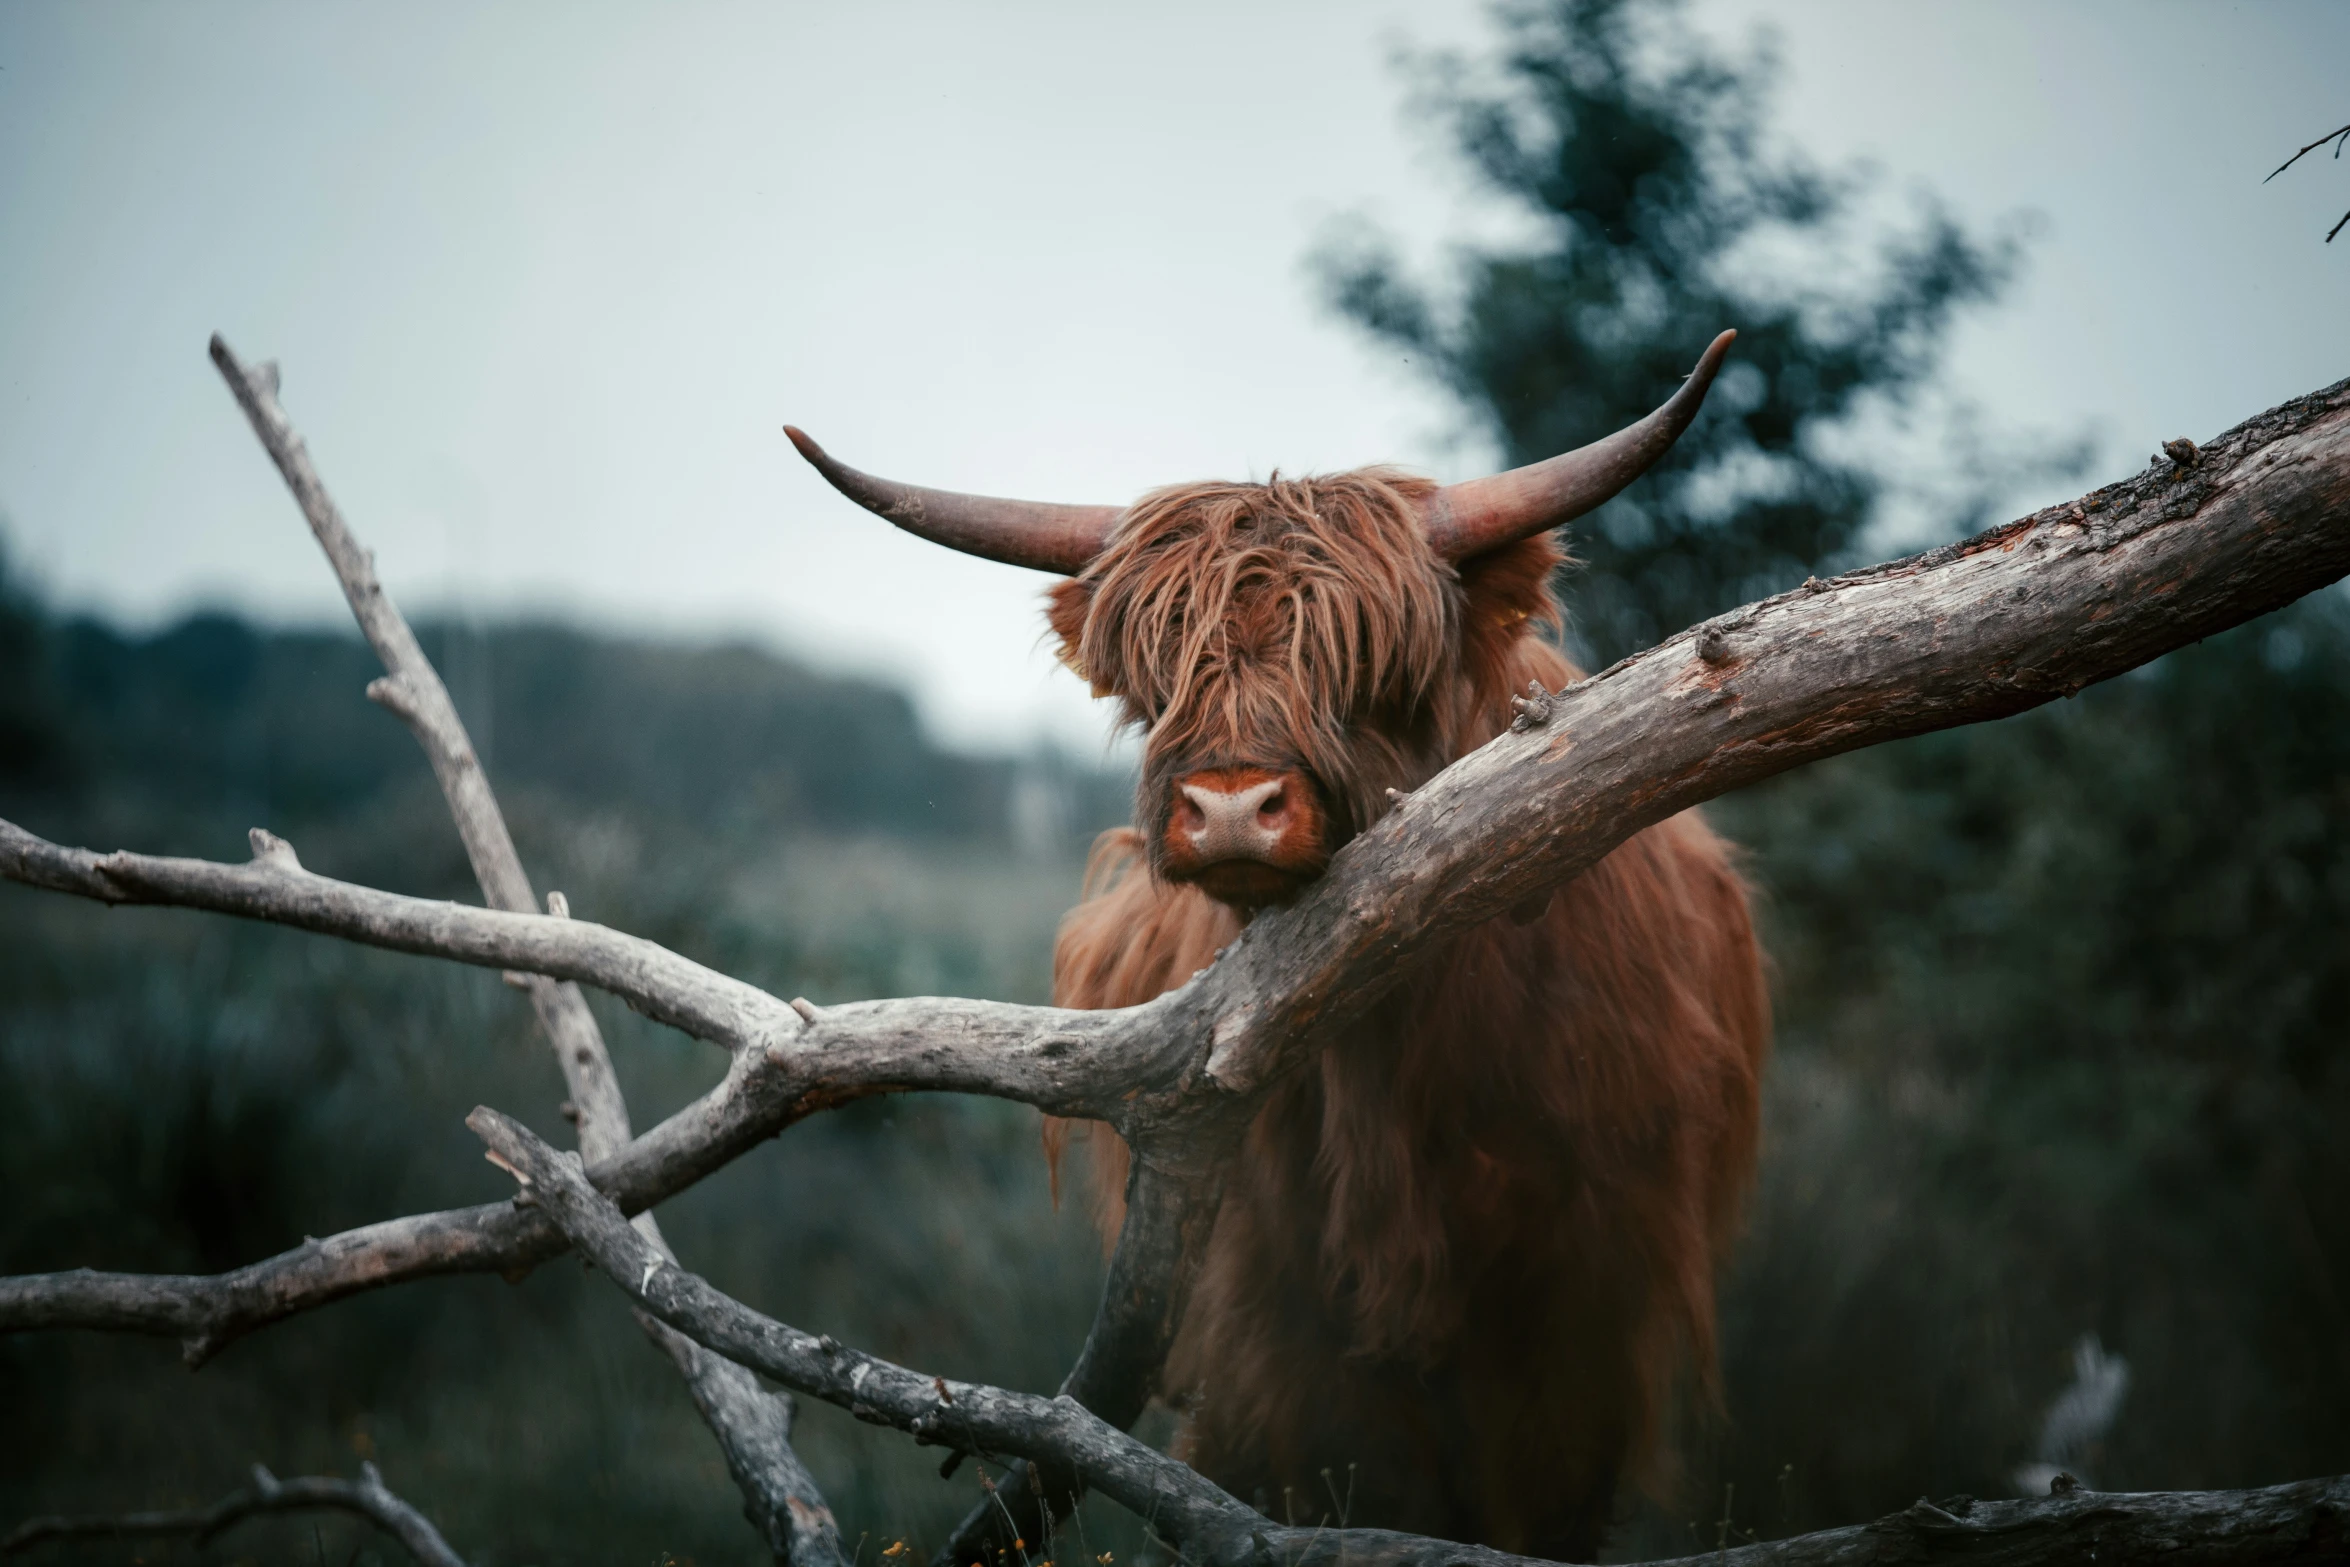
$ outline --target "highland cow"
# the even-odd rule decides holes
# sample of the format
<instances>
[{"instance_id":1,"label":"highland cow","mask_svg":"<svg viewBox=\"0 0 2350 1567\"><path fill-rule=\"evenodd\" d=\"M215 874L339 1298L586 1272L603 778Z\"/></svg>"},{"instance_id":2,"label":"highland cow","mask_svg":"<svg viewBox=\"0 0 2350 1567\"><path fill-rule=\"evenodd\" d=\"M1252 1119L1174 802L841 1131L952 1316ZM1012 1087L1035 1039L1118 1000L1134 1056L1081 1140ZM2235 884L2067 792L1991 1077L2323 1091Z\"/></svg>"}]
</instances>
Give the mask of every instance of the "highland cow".
<instances>
[{"instance_id":1,"label":"highland cow","mask_svg":"<svg viewBox=\"0 0 2350 1567\"><path fill-rule=\"evenodd\" d=\"M1621 1480L1656 1478L1662 1429L1688 1367L1711 1388L1715 1272L1752 1169L1769 1008L1745 891L1725 846L1692 811L1641 832L1549 899L1453 938L1305 1071L1280 1084L1246 1135L1162 1387L1183 1416L1179 1451L1207 1476L1277 1517L1346 1519L1554 1558L1590 1559L1609 1524ZM1055 1000L1095 1009L1145 1002L1202 970L1256 912L1294 897L1393 801L1509 726L1511 693L1579 678L1555 645L1556 527L1608 499L1658 458L1693 417L1730 341L1724 333L1672 400L1630 429L1550 461L1446 488L1393 469L1165 488L1125 508L1049 506L921 490L858 474L792 430L797 446L841 492L901 526L953 548L1065 575L1047 596L1062 659L1146 737L1134 827L1105 834L1055 950ZM1106 1128L1089 1128L1108 1227L1119 1222L1126 1150ZM1047 1148L1056 1161L1071 1127L1050 1123Z\"/></svg>"}]
</instances>

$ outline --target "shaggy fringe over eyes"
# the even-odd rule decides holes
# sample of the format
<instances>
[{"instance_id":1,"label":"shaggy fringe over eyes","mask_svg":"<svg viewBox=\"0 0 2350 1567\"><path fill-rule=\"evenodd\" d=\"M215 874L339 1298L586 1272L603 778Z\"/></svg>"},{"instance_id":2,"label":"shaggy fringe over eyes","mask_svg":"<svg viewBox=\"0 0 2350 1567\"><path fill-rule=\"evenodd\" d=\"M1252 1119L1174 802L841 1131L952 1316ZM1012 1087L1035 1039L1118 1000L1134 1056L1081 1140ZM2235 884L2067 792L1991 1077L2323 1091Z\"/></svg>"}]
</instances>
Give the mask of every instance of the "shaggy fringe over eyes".
<instances>
[{"instance_id":1,"label":"shaggy fringe over eyes","mask_svg":"<svg viewBox=\"0 0 2350 1567\"><path fill-rule=\"evenodd\" d=\"M1277 744L1328 777L1344 770L1347 723L1375 707L1409 715L1447 687L1459 657L1459 592L1452 572L1430 554L1420 533L1419 512L1433 482L1392 468L1372 468L1343 474L1254 484L1208 482L1156 491L1133 506L1116 537L1054 607L1083 610L1082 629L1055 613L1066 656L1100 695L1120 695L1129 721L1148 726L1154 754L1229 754L1238 746Z\"/></svg>"}]
</instances>

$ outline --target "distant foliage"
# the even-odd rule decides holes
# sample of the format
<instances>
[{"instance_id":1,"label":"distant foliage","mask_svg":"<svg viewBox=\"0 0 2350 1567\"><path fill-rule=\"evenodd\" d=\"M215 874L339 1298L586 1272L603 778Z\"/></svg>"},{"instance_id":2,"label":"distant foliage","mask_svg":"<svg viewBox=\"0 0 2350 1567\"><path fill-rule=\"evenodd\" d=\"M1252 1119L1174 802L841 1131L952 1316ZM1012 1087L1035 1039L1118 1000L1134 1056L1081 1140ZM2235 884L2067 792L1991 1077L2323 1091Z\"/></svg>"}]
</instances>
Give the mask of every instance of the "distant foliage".
<instances>
[{"instance_id":1,"label":"distant foliage","mask_svg":"<svg viewBox=\"0 0 2350 1567\"><path fill-rule=\"evenodd\" d=\"M926 737L904 693L742 649L646 645L543 626L424 630L485 750L537 885L565 889L576 915L627 927L774 990L829 1001L925 992L1045 999L1054 922L1075 895L1088 830L1125 808L1128 781L1058 761L960 756ZM116 910L7 885L0 895L0 1186L0 1270L220 1271L345 1227L503 1196L462 1116L490 1102L564 1141L560 1081L523 1000L491 974L183 910ZM256 1335L191 1377L171 1344L100 1334L0 1337L0 1516L208 1500L239 1484L248 1463L349 1474L367 1456L483 1561L742 1560L754 1545L717 1451L676 1378L597 1280L556 1263L514 1288L492 1277L432 1281L330 1307ZM0 815L67 842L241 859L253 824L284 832L313 869L418 894L478 900L438 790L404 728L360 695L377 668L356 637L261 629L230 615L201 615L145 635L51 613L0 575ZM1099 1249L1083 1214L1052 1211L1031 1112L982 1100L873 1101L801 1126L662 1209L668 1234L700 1270L765 1309L929 1368L1021 1386L1050 1386L1076 1354L1098 1285ZM800 1445L870 1560L901 1533L943 1532L967 1502L928 1453L810 1402ZM723 1057L592 996L641 1129L715 1082ZM307 1519L239 1546L269 1560L317 1560ZM327 1524L329 1559L385 1560L363 1531ZM1054 797L1024 828L1014 800Z\"/></svg>"},{"instance_id":2,"label":"distant foliage","mask_svg":"<svg viewBox=\"0 0 2350 1567\"><path fill-rule=\"evenodd\" d=\"M999 841L1016 835L1016 797L1038 774L1062 793L1061 832L1090 832L1124 818L1124 781L1049 754L1022 759L962 755L930 740L904 691L870 680L813 670L756 647L613 640L550 622L478 627L425 621L418 629L505 795L557 795L577 807L622 812L640 829L677 826L715 834L821 830ZM263 629L231 614L199 613L142 637L87 618L52 619L19 591L0 604L0 651L11 680L0 700L0 803L12 803L36 829L48 813L94 832L114 814L151 832L159 822L214 825L227 836L207 852L235 853L247 824L289 829L312 817L396 797L430 778L424 759L402 727L361 696L381 668L355 634ZM434 835L456 853L453 829Z\"/></svg>"},{"instance_id":3,"label":"distant foliage","mask_svg":"<svg viewBox=\"0 0 2350 1567\"><path fill-rule=\"evenodd\" d=\"M1763 1176L1723 1308L1726 1419L1691 1418L1682 1490L1645 1510L1619 1547L1668 1555L1715 1545L1727 1496L1735 1531L1776 1535L1874 1517L1926 1494L2007 1494L2090 1332L2132 1367L2113 1425L2079 1460L2110 1488L2259 1484L2350 1467L2350 940L2350 610L2336 590L2031 715L1858 753L1716 803L1713 819L1749 848L1776 971L1780 1048L1770 1076ZM1926 408L1952 323L1998 298L2019 253L1933 212L1872 250L1851 239L1865 186L1773 147L1765 56L1728 57L1699 39L1669 2L1556 0L1508 6L1492 57L1421 61L1423 95L1476 183L1530 222L1518 245L1467 248L1447 277L1420 282L1376 239L1334 244L1319 260L1335 305L1444 385L1515 461L1535 460L1620 427L1655 405L1722 325L1742 335L1707 410L1663 467L1578 527L1571 545L1589 567L1564 583L1587 651L1604 661L1724 608L1853 562L1896 489L1881 456L1834 437L1874 406ZM1945 499L1944 534L1986 522L1981 505L2056 446L2038 438Z\"/></svg>"},{"instance_id":4,"label":"distant foliage","mask_svg":"<svg viewBox=\"0 0 2350 1567\"><path fill-rule=\"evenodd\" d=\"M1856 174L1827 172L1770 145L1766 112L1772 69L1768 56L1726 57L1696 38L1671 5L1612 0L1504 6L1501 49L1479 68L1447 55L1421 62L1423 97L1475 180L1533 223L1533 238L1509 247L1465 249L1446 279L1414 281L1387 242L1361 233L1332 244L1318 260L1333 304L1455 394L1515 464L1538 460L1608 434L1661 403L1719 329L1737 327L1740 341L1705 413L1658 469L1577 529L1573 548L1586 565L1568 584L1577 637L1604 663L1697 620L1848 562L1885 486L1875 466L1835 450L1824 436L1872 405L1902 405L1930 381L1957 313L1997 297L2018 259L2012 239L1981 237L1931 208L1910 230L1866 247L1848 234L1866 185Z\"/></svg>"},{"instance_id":5,"label":"distant foliage","mask_svg":"<svg viewBox=\"0 0 2350 1567\"><path fill-rule=\"evenodd\" d=\"M2350 1469L2350 1045L2350 603L2336 589L2061 703L2003 723L1883 747L1794 774L1720 804L1715 819L1753 847L1779 979L1782 1040L1754 1228L1726 1306L1731 1422L1709 1460L1756 1499L1793 1463L1800 1521L1852 1520L1924 1491L1997 1493L2025 1460L2084 1331L2127 1358L2133 1374L2112 1429L2085 1462L2109 1489L2250 1485Z\"/></svg>"}]
</instances>

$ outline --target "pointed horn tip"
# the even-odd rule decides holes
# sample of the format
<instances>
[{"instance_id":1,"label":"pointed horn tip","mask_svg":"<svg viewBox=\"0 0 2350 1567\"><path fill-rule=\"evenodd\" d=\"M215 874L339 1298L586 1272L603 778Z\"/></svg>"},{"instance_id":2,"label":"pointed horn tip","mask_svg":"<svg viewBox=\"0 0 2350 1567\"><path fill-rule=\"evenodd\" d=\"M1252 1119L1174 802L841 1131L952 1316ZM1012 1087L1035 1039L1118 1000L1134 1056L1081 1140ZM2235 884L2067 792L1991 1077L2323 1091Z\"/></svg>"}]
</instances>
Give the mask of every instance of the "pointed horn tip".
<instances>
[{"instance_id":1,"label":"pointed horn tip","mask_svg":"<svg viewBox=\"0 0 2350 1567\"><path fill-rule=\"evenodd\" d=\"M782 426L784 433L802 457L811 463L820 465L825 455L821 447L801 429L791 424Z\"/></svg>"},{"instance_id":2,"label":"pointed horn tip","mask_svg":"<svg viewBox=\"0 0 2350 1567\"><path fill-rule=\"evenodd\" d=\"M1704 351L1692 373L1692 379L1702 378L1708 380L1717 372L1738 335L1737 329L1724 329L1715 337Z\"/></svg>"}]
</instances>

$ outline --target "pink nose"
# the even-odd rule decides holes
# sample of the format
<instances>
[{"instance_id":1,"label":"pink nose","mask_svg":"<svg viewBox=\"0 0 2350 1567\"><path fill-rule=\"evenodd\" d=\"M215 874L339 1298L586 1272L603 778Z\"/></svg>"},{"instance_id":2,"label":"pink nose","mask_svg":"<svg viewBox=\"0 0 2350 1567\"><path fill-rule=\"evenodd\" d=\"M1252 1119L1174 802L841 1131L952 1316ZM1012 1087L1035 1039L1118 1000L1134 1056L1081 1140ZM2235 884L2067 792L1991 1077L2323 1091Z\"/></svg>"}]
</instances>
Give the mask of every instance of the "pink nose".
<instances>
[{"instance_id":1,"label":"pink nose","mask_svg":"<svg viewBox=\"0 0 2350 1567\"><path fill-rule=\"evenodd\" d=\"M1273 778L1229 789L1191 781L1180 784L1174 827L1188 840L1194 858L1201 864L1228 859L1272 860L1284 835L1294 823L1296 792L1289 779Z\"/></svg>"}]
</instances>

